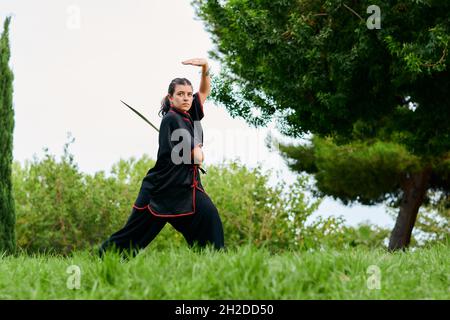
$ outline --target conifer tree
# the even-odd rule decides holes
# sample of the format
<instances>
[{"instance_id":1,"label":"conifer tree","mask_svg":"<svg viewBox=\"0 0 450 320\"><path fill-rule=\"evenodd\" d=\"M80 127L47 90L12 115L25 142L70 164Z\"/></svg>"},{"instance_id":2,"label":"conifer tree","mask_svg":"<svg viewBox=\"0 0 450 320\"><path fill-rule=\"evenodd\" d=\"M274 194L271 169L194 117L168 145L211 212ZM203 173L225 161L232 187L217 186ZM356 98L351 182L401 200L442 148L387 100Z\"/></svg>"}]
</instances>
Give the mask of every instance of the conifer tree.
<instances>
[{"instance_id":1,"label":"conifer tree","mask_svg":"<svg viewBox=\"0 0 450 320\"><path fill-rule=\"evenodd\" d=\"M13 86L13 73L9 66L10 53L9 40L9 32L10 16L4 22L3 32L0 38L0 252L6 252L10 253L14 252L16 247L15 228L15 207L13 195L12 183L13 139L14 121L13 98L12 100Z\"/></svg>"}]
</instances>

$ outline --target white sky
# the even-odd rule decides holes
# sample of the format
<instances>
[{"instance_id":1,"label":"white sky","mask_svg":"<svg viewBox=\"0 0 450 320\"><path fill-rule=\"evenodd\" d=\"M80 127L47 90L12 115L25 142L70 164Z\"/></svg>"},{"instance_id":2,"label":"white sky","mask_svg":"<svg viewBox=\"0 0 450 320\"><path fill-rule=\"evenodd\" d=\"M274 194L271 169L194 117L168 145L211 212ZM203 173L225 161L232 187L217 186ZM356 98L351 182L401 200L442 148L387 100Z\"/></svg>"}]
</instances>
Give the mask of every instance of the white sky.
<instances>
[{"instance_id":1,"label":"white sky","mask_svg":"<svg viewBox=\"0 0 450 320\"><path fill-rule=\"evenodd\" d=\"M160 121L158 114L160 103L172 78L187 77L197 92L200 80L200 67L181 65L182 60L199 57L209 58L206 52L214 47L203 24L195 15L189 0L38 0L0 0L1 31L5 17L12 16L10 28L11 64L14 74L14 106L15 112L14 159L22 163L36 155L41 159L44 146L59 159L69 131L76 139L69 149L81 170L87 173L103 170L108 173L113 163L133 156L139 158L145 153L155 159L158 148L157 132L120 103L120 98L135 107L159 128ZM294 181L295 175L289 171L280 156L267 150L264 145L264 138L269 131L278 136L273 128L256 129L248 127L244 120L231 118L223 108L207 101L204 106L206 116L202 121L205 139L205 165L219 163L226 159L240 159L250 167L260 163L266 169L280 170L281 177L288 182ZM385 213L382 205L374 207L355 205L351 208L327 198L317 211L317 215L343 215L349 224L354 225L365 220L382 226L393 227L393 219ZM208 58L213 74L220 72L220 64Z\"/></svg>"}]
</instances>

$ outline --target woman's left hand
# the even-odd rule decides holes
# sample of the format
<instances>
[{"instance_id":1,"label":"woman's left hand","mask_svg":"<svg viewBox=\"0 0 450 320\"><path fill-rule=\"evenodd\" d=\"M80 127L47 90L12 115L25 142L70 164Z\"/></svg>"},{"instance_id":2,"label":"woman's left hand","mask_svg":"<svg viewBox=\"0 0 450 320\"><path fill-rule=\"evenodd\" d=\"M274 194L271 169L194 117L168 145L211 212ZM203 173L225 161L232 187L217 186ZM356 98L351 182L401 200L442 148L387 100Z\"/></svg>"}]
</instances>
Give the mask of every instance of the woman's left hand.
<instances>
[{"instance_id":1,"label":"woman's left hand","mask_svg":"<svg viewBox=\"0 0 450 320\"><path fill-rule=\"evenodd\" d=\"M208 63L206 59L202 58L192 58L194 59L190 59L183 61L182 60L182 64L188 65L203 66L207 65Z\"/></svg>"},{"instance_id":2,"label":"woman's left hand","mask_svg":"<svg viewBox=\"0 0 450 320\"><path fill-rule=\"evenodd\" d=\"M200 146L198 145L192 150L192 154L194 161L195 164L202 164L204 160L204 154Z\"/></svg>"}]
</instances>

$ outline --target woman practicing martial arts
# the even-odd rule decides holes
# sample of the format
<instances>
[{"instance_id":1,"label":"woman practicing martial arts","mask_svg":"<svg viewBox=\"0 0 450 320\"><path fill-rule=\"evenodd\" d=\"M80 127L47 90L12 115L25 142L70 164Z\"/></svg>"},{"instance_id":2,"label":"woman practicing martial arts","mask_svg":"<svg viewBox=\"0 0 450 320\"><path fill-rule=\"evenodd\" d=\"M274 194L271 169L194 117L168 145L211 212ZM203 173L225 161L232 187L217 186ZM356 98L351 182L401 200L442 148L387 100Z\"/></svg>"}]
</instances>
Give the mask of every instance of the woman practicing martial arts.
<instances>
[{"instance_id":1,"label":"woman practicing martial arts","mask_svg":"<svg viewBox=\"0 0 450 320\"><path fill-rule=\"evenodd\" d=\"M109 237L101 246L99 250L100 257L109 248L114 248L120 252L128 251L134 256L151 242L168 222L178 231L182 233L189 246L197 245L201 247L211 244L217 249L224 248L224 237L222 223L217 209L203 188L200 177L200 171L205 172L201 167L204 157L202 150L203 142L203 134L200 122L204 115L203 105L210 91L210 80L207 60L202 58L183 61L185 65L202 66L202 73L199 91L194 94L191 82L185 78L177 78L171 81L168 90L168 94L163 99L160 113L163 117L161 123L159 133L159 147L155 166L149 170L144 178L137 198L134 204L127 222L124 227Z\"/></svg>"}]
</instances>

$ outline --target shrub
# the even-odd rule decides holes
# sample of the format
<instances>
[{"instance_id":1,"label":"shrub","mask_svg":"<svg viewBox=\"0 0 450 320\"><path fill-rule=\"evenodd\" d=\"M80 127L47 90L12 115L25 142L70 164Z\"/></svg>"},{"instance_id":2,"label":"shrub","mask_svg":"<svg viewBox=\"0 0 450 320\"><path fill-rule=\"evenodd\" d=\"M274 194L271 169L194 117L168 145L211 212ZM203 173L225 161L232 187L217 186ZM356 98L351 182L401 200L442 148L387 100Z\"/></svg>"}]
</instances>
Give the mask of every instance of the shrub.
<instances>
[{"instance_id":1,"label":"shrub","mask_svg":"<svg viewBox=\"0 0 450 320\"><path fill-rule=\"evenodd\" d=\"M32 162L26 160L23 169L18 161L13 164L13 188L16 201L17 219L16 229L18 246L23 250L30 252L50 251L65 254L75 250L90 248L95 249L113 233L121 228L127 220L140 188L142 179L155 162L146 155L137 160L133 157L128 160L121 159L113 165L109 177L102 171L90 175L80 172L72 156L68 151L69 143L66 143L60 163L45 149L44 159L40 160L34 157ZM260 166L250 169L236 161L229 161L220 165L212 165L207 168L208 173L201 178L206 191L218 209L224 226L226 247L236 247L246 244L252 244L258 247L265 247L274 251L346 246L372 246L380 244L380 239L384 234L382 230L346 227L342 218L318 218L311 222L306 222L318 207L322 199L311 199L306 196L309 181L307 176L299 176L293 185L287 185L285 181L279 179L274 186L269 186L269 178L272 171L263 172ZM168 225L153 241L149 247L161 249L185 245L184 237Z\"/></svg>"}]
</instances>

